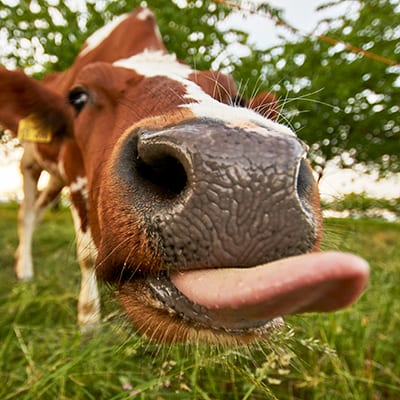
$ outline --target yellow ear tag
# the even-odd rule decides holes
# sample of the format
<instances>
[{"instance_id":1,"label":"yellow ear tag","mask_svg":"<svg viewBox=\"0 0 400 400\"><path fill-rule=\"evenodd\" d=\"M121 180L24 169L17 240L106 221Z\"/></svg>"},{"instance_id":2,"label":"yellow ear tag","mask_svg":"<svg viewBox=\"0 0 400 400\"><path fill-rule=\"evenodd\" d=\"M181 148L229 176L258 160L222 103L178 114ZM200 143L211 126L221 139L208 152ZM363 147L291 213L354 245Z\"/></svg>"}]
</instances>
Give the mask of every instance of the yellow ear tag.
<instances>
[{"instance_id":1,"label":"yellow ear tag","mask_svg":"<svg viewBox=\"0 0 400 400\"><path fill-rule=\"evenodd\" d=\"M18 139L22 141L27 141L41 143L47 143L51 142L52 138L52 134L51 130L47 127L41 125L36 118L34 114L32 114L27 117L20 120L18 127Z\"/></svg>"}]
</instances>

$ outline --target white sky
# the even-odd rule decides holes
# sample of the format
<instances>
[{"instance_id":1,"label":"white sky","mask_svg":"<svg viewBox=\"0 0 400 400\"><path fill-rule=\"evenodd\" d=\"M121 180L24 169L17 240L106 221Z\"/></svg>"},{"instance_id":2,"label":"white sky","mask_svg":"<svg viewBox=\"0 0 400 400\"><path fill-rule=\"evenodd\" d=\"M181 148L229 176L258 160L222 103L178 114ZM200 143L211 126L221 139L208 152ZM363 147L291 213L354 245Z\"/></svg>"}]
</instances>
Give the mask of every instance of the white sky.
<instances>
[{"instance_id":1,"label":"white sky","mask_svg":"<svg viewBox=\"0 0 400 400\"><path fill-rule=\"evenodd\" d=\"M283 9L285 18L289 24L298 29L300 32L305 34L314 32L320 20L327 17L332 17L353 12L357 9L357 2L351 1L342 1L340 4L323 11L316 12L317 7L328 2L328 0L269 0L269 4L278 8ZM251 15L249 23L249 14L241 11L235 13L234 17L230 17L229 25L237 25L241 27L248 27L250 34L249 40L253 43L255 43L261 48L266 48L279 43L276 33L288 35L287 29L280 27L277 28L271 20L262 15Z\"/></svg>"},{"instance_id":2,"label":"white sky","mask_svg":"<svg viewBox=\"0 0 400 400\"><path fill-rule=\"evenodd\" d=\"M325 171L325 175L320 184L321 194L326 198L338 197L341 193L358 192L366 192L372 196L381 197L400 197L400 177L398 176L388 181L377 182L373 177L362 176L350 170L343 171L331 166ZM327 0L270 0L270 4L284 9L286 20L295 27L306 33L312 32L321 18L328 15L315 12L315 8L319 5L327 2ZM262 16L243 17L243 13L237 13L227 22L231 25L237 25L249 27L250 32L250 39L262 48L269 47L278 43L277 30L273 23L268 19ZM4 159L0 157L0 200L21 198L21 181L18 164L20 152L16 152L11 158ZM344 1L333 11L331 10L329 15L352 12L355 2ZM280 28L280 33L285 34L284 28Z\"/></svg>"}]
</instances>

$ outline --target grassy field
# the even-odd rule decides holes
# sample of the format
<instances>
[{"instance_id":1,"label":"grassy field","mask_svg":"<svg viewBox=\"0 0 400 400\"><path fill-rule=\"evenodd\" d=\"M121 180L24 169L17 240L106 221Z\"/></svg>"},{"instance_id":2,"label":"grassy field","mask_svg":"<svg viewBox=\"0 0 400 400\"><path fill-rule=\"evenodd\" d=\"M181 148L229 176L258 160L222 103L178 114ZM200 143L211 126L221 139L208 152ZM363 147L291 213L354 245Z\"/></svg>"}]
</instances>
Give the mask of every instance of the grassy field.
<instances>
[{"instance_id":1,"label":"grassy field","mask_svg":"<svg viewBox=\"0 0 400 400\"><path fill-rule=\"evenodd\" d=\"M82 336L76 326L76 302L79 284L79 271L75 258L72 224L67 210L47 214L35 237L34 251L36 278L32 284L16 282L13 271L13 256L16 246L16 205L1 205L0 213L0 399L108 399L301 399L314 400L361 399L400 399L400 225L372 220L327 220L324 248L352 251L365 257L371 264L372 274L369 288L360 301L348 310L329 315L307 315L287 319L287 327L263 343L251 348L208 348L181 346L165 347L150 343L139 337L125 321L110 289L102 288L104 322L93 337Z\"/></svg>"}]
</instances>

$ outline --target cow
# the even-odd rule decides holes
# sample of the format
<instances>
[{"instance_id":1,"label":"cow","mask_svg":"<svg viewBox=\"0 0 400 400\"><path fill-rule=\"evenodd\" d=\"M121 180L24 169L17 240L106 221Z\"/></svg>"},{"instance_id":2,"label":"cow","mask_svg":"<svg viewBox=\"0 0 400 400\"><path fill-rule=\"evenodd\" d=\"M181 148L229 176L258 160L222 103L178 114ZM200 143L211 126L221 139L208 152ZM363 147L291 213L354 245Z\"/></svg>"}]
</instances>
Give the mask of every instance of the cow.
<instances>
[{"instance_id":1,"label":"cow","mask_svg":"<svg viewBox=\"0 0 400 400\"><path fill-rule=\"evenodd\" d=\"M18 279L31 280L34 274L32 256L32 238L34 230L44 211L59 195L64 186L68 186L72 204L71 208L77 240L77 251L82 277L78 306L78 321L83 329L90 330L92 325L96 325L100 317L100 306L96 280L93 270L93 262L90 256L90 247L84 234L88 228L86 216L85 182L83 166L79 151L74 143L61 139L71 135L72 126L63 125L64 118L58 115L54 117L60 124L53 120L52 132L42 126L41 119L53 113L48 113L42 102L37 100L44 95L50 103L57 104L62 113L68 113L64 106L65 100L69 87L82 67L94 61L110 62L149 49L166 51L159 32L155 27L154 18L150 11L142 7L134 12L116 17L108 24L91 35L86 41L71 67L64 72L47 74L42 82L35 82L20 71L0 71L0 125L17 134L21 141L24 151L20 164L23 181L23 200L19 210L18 221L18 235L19 243L16 253L15 271ZM50 177L48 184L41 194L37 188L42 171L47 171ZM74 165L74 173L63 170L63 158ZM39 110L35 110L35 102L43 107ZM126 40L131 35L134 40Z\"/></svg>"},{"instance_id":2,"label":"cow","mask_svg":"<svg viewBox=\"0 0 400 400\"><path fill-rule=\"evenodd\" d=\"M88 244L84 234L87 228L86 191L84 173L79 150L73 148L74 143L66 143L59 138L69 136L71 126L53 126L53 132L41 127L40 117L48 112L45 106L38 113L33 109L35 100L41 96L46 96L50 104L58 104L58 108L62 110L68 90L76 75L83 66L95 61L111 62L147 50L155 50L166 51L152 13L147 8L139 8L133 12L116 17L109 23L92 34L86 41L71 67L66 71L59 73L51 73L45 76L43 82L36 82L28 78L20 71L0 70L0 123L20 138L24 150L20 165L23 182L23 200L19 210L18 223L18 233L19 243L16 253L15 271L18 280L32 280L34 273L32 255L32 239L35 227L47 207L55 201L65 186L69 188L72 205L71 210L73 217L77 239L77 252L82 274L82 281L78 309L78 319L81 326L90 330L89 326L97 323L100 315L96 280L93 275L92 260L88 255ZM232 79L217 72L210 71L199 76L203 85L207 87L218 100L227 102L237 96L237 88ZM49 181L42 193L37 190L38 182L43 170L49 173ZM62 160L65 156L71 158L65 162L75 164L75 169L72 175L67 175L62 169ZM65 121L62 117L56 116L57 121Z\"/></svg>"},{"instance_id":3,"label":"cow","mask_svg":"<svg viewBox=\"0 0 400 400\"><path fill-rule=\"evenodd\" d=\"M33 129L49 138L49 143L34 143L34 148L45 161L53 163L70 193L78 246L78 258L83 273L82 288L87 290L79 306L80 322L84 325L96 322L99 314L96 277L113 284L128 317L139 332L156 341L172 342L197 340L222 343L241 343L255 340L281 324L284 315L313 311L328 312L348 306L360 296L368 281L368 264L358 256L337 252L320 252L322 221L318 189L306 156L307 148L289 128L274 121L276 105L269 96L242 101L256 110L236 105L237 91L230 77L215 72L194 70L165 51L152 12L141 7L132 14L141 24L136 23L129 40L142 44L133 51L125 49L108 57L94 53L108 54L110 38L121 25L121 21L104 35L98 35L87 42L71 69L44 82L37 82L18 71L1 71L0 78L0 116L0 123L13 131ZM265 111L262 101L267 97L271 108ZM119 38L122 47L128 38L124 35ZM90 60L82 62L81 58L90 56Z\"/></svg>"},{"instance_id":4,"label":"cow","mask_svg":"<svg viewBox=\"0 0 400 400\"><path fill-rule=\"evenodd\" d=\"M41 128L37 116L32 120L32 100L45 94L50 103L63 103L68 91L69 86L81 68L85 65L95 61L111 62L146 50L157 50L166 51L152 13L147 8L138 8L135 12L116 17L108 24L94 33L88 38L73 64L68 70L61 73L53 73L46 75L42 83L31 81L21 71L0 71L0 102L2 106L0 110L0 120L2 124L20 137L24 151L21 163L24 197L19 211L18 226L19 245L16 254L15 272L20 280L29 280L33 278L32 245L32 236L36 225L47 206L57 198L65 185L69 187L72 200L71 210L73 215L77 239L77 251L82 273L82 281L78 309L78 319L82 327L89 329L90 324L96 324L99 318L99 305L95 279L92 268L92 257L88 256L88 242L82 232L86 232L87 226L86 191L84 173L78 151L72 148L74 143L61 143L59 138L66 135L70 127L64 126L53 126L53 133ZM229 77L214 71L208 71L196 75L197 82L215 98L221 102L246 101L238 95L234 81ZM50 174L49 183L42 193L38 193L37 184L43 169ZM62 169L62 159L67 157L71 159L66 161L75 165L73 176L67 176ZM276 106L273 96L265 107L272 112ZM39 113L47 114L44 106ZM56 117L59 122L65 119ZM48 144L49 137L53 138Z\"/></svg>"}]
</instances>

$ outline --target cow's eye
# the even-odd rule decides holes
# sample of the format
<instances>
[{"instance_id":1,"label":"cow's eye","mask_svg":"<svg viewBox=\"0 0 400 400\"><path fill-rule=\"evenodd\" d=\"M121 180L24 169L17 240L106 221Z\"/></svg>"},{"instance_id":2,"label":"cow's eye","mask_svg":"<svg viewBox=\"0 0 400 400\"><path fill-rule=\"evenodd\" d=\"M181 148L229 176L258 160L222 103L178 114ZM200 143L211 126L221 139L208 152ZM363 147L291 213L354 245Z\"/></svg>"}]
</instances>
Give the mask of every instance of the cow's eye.
<instances>
[{"instance_id":1,"label":"cow's eye","mask_svg":"<svg viewBox=\"0 0 400 400\"><path fill-rule=\"evenodd\" d=\"M69 92L68 98L68 102L74 107L77 112L79 112L88 104L90 97L90 96L87 89L82 87L77 87L73 89Z\"/></svg>"}]
</instances>

